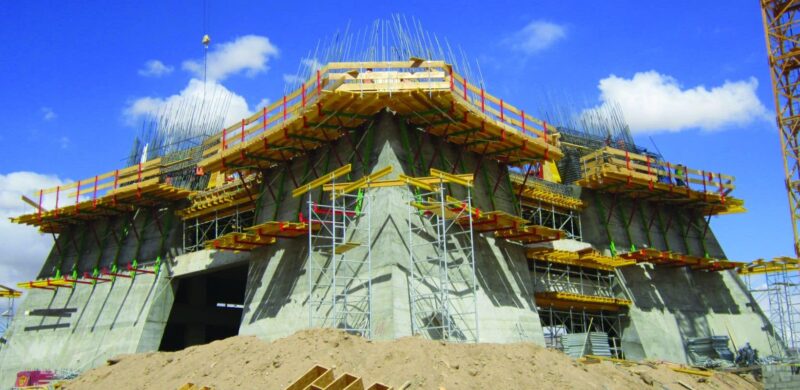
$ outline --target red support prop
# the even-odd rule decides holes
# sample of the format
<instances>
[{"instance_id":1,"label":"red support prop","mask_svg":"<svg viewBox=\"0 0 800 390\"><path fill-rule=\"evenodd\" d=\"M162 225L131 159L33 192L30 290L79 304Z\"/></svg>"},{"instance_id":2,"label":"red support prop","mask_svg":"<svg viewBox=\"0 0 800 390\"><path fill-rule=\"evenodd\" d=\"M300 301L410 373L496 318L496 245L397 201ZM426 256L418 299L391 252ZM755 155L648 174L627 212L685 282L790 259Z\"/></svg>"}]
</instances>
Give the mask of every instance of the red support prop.
<instances>
[{"instance_id":1,"label":"red support prop","mask_svg":"<svg viewBox=\"0 0 800 390\"><path fill-rule=\"evenodd\" d=\"M321 95L321 75L320 70L317 70L316 72L317 84L317 92L318 98L319 100L319 95Z\"/></svg>"},{"instance_id":2,"label":"red support prop","mask_svg":"<svg viewBox=\"0 0 800 390\"><path fill-rule=\"evenodd\" d=\"M113 273L111 272L106 268L105 267L101 269L101 274L104 275L112 276L116 277L131 278L131 276L129 275L124 274L120 273Z\"/></svg>"},{"instance_id":3,"label":"red support prop","mask_svg":"<svg viewBox=\"0 0 800 390\"><path fill-rule=\"evenodd\" d=\"M59 206L58 208L59 202L60 186L57 186L56 198L55 207L55 215L57 218L58 214L58 212Z\"/></svg>"},{"instance_id":4,"label":"red support prop","mask_svg":"<svg viewBox=\"0 0 800 390\"><path fill-rule=\"evenodd\" d=\"M241 126L240 145L240 147L244 145L245 139L245 132L246 120L244 119L242 119Z\"/></svg>"},{"instance_id":5,"label":"red support prop","mask_svg":"<svg viewBox=\"0 0 800 390\"><path fill-rule=\"evenodd\" d=\"M453 74L453 70L451 67L449 71L450 85L450 89L452 93L455 89Z\"/></svg>"},{"instance_id":6,"label":"red support prop","mask_svg":"<svg viewBox=\"0 0 800 390\"><path fill-rule=\"evenodd\" d=\"M527 134L526 133L525 115L524 110L521 110L521 115L520 113L521 119L521 124L523 135Z\"/></svg>"},{"instance_id":7,"label":"red support prop","mask_svg":"<svg viewBox=\"0 0 800 390\"><path fill-rule=\"evenodd\" d=\"M463 96L464 100L468 102L467 89L467 83L466 78L463 78Z\"/></svg>"},{"instance_id":8,"label":"red support prop","mask_svg":"<svg viewBox=\"0 0 800 390\"><path fill-rule=\"evenodd\" d=\"M352 211L332 211L328 209L324 209L319 207L317 203L313 203L313 205L312 209L315 213L320 214L324 214L345 215L351 217L356 215L356 213Z\"/></svg>"},{"instance_id":9,"label":"red support prop","mask_svg":"<svg viewBox=\"0 0 800 390\"><path fill-rule=\"evenodd\" d=\"M285 94L283 97L283 122L286 122L287 116L287 98Z\"/></svg>"},{"instance_id":10,"label":"red support prop","mask_svg":"<svg viewBox=\"0 0 800 390\"><path fill-rule=\"evenodd\" d=\"M301 84L302 103L302 108L305 108L306 104L306 90L305 83Z\"/></svg>"},{"instance_id":11,"label":"red support prop","mask_svg":"<svg viewBox=\"0 0 800 390\"><path fill-rule=\"evenodd\" d=\"M70 278L65 276L64 279L65 282L71 283L75 283L91 285L92 283L93 282L84 281L76 279L70 279Z\"/></svg>"},{"instance_id":12,"label":"red support prop","mask_svg":"<svg viewBox=\"0 0 800 390\"><path fill-rule=\"evenodd\" d=\"M134 268L131 263L127 263L126 267L128 271L136 273L151 274L155 274L155 271L147 270L139 268Z\"/></svg>"},{"instance_id":13,"label":"red support prop","mask_svg":"<svg viewBox=\"0 0 800 390\"><path fill-rule=\"evenodd\" d=\"M268 122L267 108L266 105L263 109L262 118L262 122L263 124L262 129L266 131Z\"/></svg>"},{"instance_id":14,"label":"red support prop","mask_svg":"<svg viewBox=\"0 0 800 390\"><path fill-rule=\"evenodd\" d=\"M504 103L503 99L500 99L500 116L501 122L503 122L505 121L504 114Z\"/></svg>"},{"instance_id":15,"label":"red support prop","mask_svg":"<svg viewBox=\"0 0 800 390\"><path fill-rule=\"evenodd\" d=\"M43 190L40 190L39 193L39 199L37 215L38 216L38 220L41 221L42 217L42 210L43 194Z\"/></svg>"},{"instance_id":16,"label":"red support prop","mask_svg":"<svg viewBox=\"0 0 800 390\"><path fill-rule=\"evenodd\" d=\"M94 281L102 283L103 282L109 282L112 280L99 277L96 277L87 272L84 272L83 277L83 278L88 279L94 280Z\"/></svg>"},{"instance_id":17,"label":"red support prop","mask_svg":"<svg viewBox=\"0 0 800 390\"><path fill-rule=\"evenodd\" d=\"M222 135L222 150L226 150L227 147L226 143L227 129L225 128L223 128Z\"/></svg>"},{"instance_id":18,"label":"red support prop","mask_svg":"<svg viewBox=\"0 0 800 390\"><path fill-rule=\"evenodd\" d=\"M725 201L725 194L722 179L721 174L718 174L717 177L718 177L719 185L719 191L721 199L721 201L724 205Z\"/></svg>"},{"instance_id":19,"label":"red support prop","mask_svg":"<svg viewBox=\"0 0 800 390\"><path fill-rule=\"evenodd\" d=\"M485 113L485 96L484 89L482 86L480 94L481 100L481 111Z\"/></svg>"},{"instance_id":20,"label":"red support prop","mask_svg":"<svg viewBox=\"0 0 800 390\"><path fill-rule=\"evenodd\" d=\"M79 213L79 200L81 185L81 180L78 180L77 183L76 195L75 204L75 212L76 214Z\"/></svg>"},{"instance_id":21,"label":"red support prop","mask_svg":"<svg viewBox=\"0 0 800 390\"><path fill-rule=\"evenodd\" d=\"M95 176L93 192L93 208L96 208L97 206L97 192L98 180L98 176Z\"/></svg>"}]
</instances>

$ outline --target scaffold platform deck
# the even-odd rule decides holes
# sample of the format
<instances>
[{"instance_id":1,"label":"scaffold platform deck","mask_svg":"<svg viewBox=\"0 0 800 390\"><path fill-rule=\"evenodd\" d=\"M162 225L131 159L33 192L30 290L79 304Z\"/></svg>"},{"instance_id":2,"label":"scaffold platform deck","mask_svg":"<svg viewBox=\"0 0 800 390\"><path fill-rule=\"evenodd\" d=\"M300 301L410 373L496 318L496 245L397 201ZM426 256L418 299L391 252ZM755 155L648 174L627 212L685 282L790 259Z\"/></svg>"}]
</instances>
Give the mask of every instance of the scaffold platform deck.
<instances>
[{"instance_id":1,"label":"scaffold platform deck","mask_svg":"<svg viewBox=\"0 0 800 390\"><path fill-rule=\"evenodd\" d=\"M611 257L605 256L593 250L586 250L575 252L544 247L527 249L526 255L529 260L549 262L573 266L612 271L616 268L637 264L634 260L629 260L618 257Z\"/></svg>"},{"instance_id":2,"label":"scaffold platform deck","mask_svg":"<svg viewBox=\"0 0 800 390\"><path fill-rule=\"evenodd\" d=\"M263 169L298 156L343 136L355 129L385 107L408 118L413 124L424 127L430 134L446 138L450 142L465 146L468 150L514 164L523 164L544 159L557 160L563 156L555 133L548 131L545 123L475 86L453 71L451 67L442 61L411 61L360 63L329 63L318 71L315 76L301 84L300 88L238 123L225 129L208 143L209 148L199 166L207 170L223 170L233 167L255 165Z\"/></svg>"},{"instance_id":3,"label":"scaffold platform deck","mask_svg":"<svg viewBox=\"0 0 800 390\"><path fill-rule=\"evenodd\" d=\"M688 168L678 164L674 165L651 157L609 147L605 147L581 158L582 178L576 183L583 187L615 193L623 193L627 196L665 203L698 206L705 215L718 215L745 212L743 200L729 196L735 188L734 177L719 173Z\"/></svg>"},{"instance_id":4,"label":"scaffold platform deck","mask_svg":"<svg viewBox=\"0 0 800 390\"><path fill-rule=\"evenodd\" d=\"M562 309L576 309L606 311L619 311L632 305L632 301L622 298L618 298L595 296L563 292L537 292L535 295L536 304L541 307L550 307Z\"/></svg>"}]
</instances>

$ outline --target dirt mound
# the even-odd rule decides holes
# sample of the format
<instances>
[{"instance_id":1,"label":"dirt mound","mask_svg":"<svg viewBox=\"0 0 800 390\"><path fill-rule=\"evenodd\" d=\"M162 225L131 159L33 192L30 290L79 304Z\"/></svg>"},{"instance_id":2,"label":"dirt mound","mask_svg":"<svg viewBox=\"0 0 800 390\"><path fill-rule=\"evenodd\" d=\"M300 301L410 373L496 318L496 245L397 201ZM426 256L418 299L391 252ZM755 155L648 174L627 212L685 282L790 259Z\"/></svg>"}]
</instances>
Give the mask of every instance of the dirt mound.
<instances>
[{"instance_id":1,"label":"dirt mound","mask_svg":"<svg viewBox=\"0 0 800 390\"><path fill-rule=\"evenodd\" d=\"M363 378L365 384L381 382L398 389L402 384L410 383L409 389L502 389L543 388L598 389L660 388L675 389L755 389L760 387L735 375L718 373L709 378L674 372L662 364L622 366L611 363L582 364L561 353L528 343L504 344L451 344L415 338L407 338L391 341L370 341L338 331L317 329L298 332L290 337L267 343L254 337L235 337L173 353L161 352L127 355L112 359L116 363L87 371L68 385L67 389L176 389L188 382L211 387L217 390L230 389L282 389L317 363L335 370L337 376L347 372Z\"/></svg>"}]
</instances>

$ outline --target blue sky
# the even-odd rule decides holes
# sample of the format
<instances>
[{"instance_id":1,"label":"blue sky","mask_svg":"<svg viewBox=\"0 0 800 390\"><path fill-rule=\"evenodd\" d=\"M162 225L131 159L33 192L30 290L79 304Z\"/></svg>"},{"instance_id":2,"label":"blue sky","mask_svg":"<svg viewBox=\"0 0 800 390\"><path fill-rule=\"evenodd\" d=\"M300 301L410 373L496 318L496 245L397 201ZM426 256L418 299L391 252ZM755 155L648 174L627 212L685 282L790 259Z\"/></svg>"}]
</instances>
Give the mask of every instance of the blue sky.
<instances>
[{"instance_id":1,"label":"blue sky","mask_svg":"<svg viewBox=\"0 0 800 390\"><path fill-rule=\"evenodd\" d=\"M627 101L623 108L639 104L636 94L652 93L661 97L649 111L634 109L625 112L641 145L651 148L650 135L668 160L737 177L737 196L746 200L747 214L714 218L711 224L731 260L748 260L792 254L792 240L779 146L760 13L757 1L727 3L683 1L657 2L614 1L610 2L483 2L472 5L447 2L332 2L328 4L208 0L207 32L212 36L212 52L244 36L255 36L260 56L244 60L258 63L230 64L219 82L246 102L246 109L254 110L259 102L283 95L284 74L294 74L300 60L323 38L350 24L357 29L397 12L420 20L425 28L448 40L479 61L489 91L532 113L546 93L564 94L583 104L577 110L601 104L601 96ZM193 74L184 68L185 61L202 59L203 11L202 2L80 2L4 2L0 7L0 104L0 184L0 210L3 218L23 210L17 191L27 191L64 180L87 177L122 166L141 121L129 113L133 104L143 98L156 102L185 90ZM1 220L0 237L4 247L19 245L0 261L0 281L33 276L50 242ZM156 60L158 66L147 68L148 61Z\"/></svg>"}]
</instances>

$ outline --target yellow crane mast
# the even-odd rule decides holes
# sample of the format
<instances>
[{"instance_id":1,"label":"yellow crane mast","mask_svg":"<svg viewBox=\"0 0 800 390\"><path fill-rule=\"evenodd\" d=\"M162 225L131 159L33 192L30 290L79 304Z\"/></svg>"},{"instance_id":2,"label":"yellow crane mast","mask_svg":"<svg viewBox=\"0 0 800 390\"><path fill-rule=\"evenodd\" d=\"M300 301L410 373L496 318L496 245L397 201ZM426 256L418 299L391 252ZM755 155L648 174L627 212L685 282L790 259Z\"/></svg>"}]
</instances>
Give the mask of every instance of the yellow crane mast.
<instances>
[{"instance_id":1,"label":"yellow crane mast","mask_svg":"<svg viewBox=\"0 0 800 390\"><path fill-rule=\"evenodd\" d=\"M800 152L798 144L798 130L800 130L800 33L798 13L800 9L800 0L760 0L770 67L776 111L777 123L779 129L785 174L785 180L788 196L794 241L794 248L796 255L800 256L800 234L798 227L800 220Z\"/></svg>"}]
</instances>

